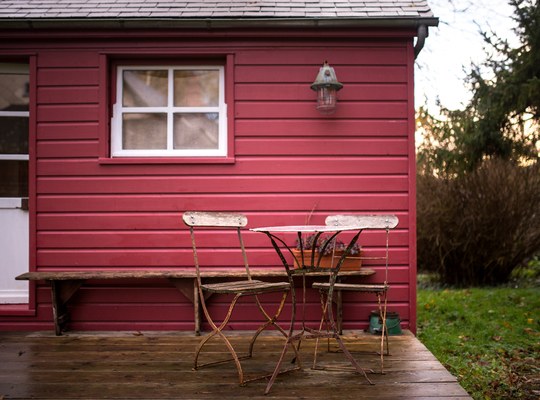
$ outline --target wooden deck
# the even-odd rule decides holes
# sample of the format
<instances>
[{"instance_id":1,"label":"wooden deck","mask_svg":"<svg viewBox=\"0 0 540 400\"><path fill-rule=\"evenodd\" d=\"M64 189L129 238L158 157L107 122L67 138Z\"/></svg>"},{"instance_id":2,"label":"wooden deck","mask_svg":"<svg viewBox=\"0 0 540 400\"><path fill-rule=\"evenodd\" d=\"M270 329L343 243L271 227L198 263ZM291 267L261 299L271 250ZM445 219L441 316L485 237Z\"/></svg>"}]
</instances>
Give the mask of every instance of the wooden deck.
<instances>
[{"instance_id":1,"label":"wooden deck","mask_svg":"<svg viewBox=\"0 0 540 400\"><path fill-rule=\"evenodd\" d=\"M246 387L238 387L236 371L232 365L222 365L195 371L191 369L194 350L200 338L184 332L105 332L71 332L58 338L53 332L0 332L0 399L251 399L392 399L471 399L454 378L414 336L407 332L400 336L391 337L391 356L386 358L386 374L369 374L375 385L370 385L359 375L346 371L312 371L310 363L314 342L303 341L301 350L305 370L280 375L269 394L264 396L265 381L250 382ZM261 374L272 368L282 347L283 339L273 333L258 339L255 358L243 362L246 374ZM364 367L374 368L378 367L378 357L375 353L365 354L358 351L375 350L378 342L377 337L365 333L347 332L346 344ZM342 363L343 354L323 352L319 358L325 362ZM211 357L224 356L224 348L217 340L211 343ZM247 333L236 333L233 342L246 343Z\"/></svg>"}]
</instances>

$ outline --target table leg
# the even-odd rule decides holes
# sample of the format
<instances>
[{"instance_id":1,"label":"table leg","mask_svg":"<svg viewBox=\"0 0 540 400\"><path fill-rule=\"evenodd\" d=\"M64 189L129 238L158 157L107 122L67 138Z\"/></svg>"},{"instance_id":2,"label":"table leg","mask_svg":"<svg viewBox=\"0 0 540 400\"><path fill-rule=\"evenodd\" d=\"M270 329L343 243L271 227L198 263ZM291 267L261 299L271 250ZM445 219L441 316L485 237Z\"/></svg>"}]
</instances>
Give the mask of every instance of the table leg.
<instances>
[{"instance_id":1,"label":"table leg","mask_svg":"<svg viewBox=\"0 0 540 400\"><path fill-rule=\"evenodd\" d=\"M342 291L338 290L336 294L337 316L337 328L340 336L343 334L342 323L343 319L342 298Z\"/></svg>"}]
</instances>

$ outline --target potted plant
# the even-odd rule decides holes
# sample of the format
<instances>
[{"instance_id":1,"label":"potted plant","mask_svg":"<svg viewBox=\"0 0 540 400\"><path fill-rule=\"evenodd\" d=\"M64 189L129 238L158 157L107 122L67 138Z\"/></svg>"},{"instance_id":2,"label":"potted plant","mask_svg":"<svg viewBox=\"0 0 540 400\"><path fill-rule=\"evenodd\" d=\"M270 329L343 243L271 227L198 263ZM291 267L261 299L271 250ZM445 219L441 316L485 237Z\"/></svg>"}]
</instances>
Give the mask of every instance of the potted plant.
<instances>
[{"instance_id":1,"label":"potted plant","mask_svg":"<svg viewBox=\"0 0 540 400\"><path fill-rule=\"evenodd\" d=\"M309 235L300 241L297 239L295 248L291 250L294 257L294 264L295 268L301 268L302 260L302 249L304 254L304 266L312 266L312 256L315 256L314 264L316 264L322 251L322 257L319 266L321 268L330 268L336 266L347 247L345 243L337 239L333 239L326 245L329 240L327 236L320 235L316 241L316 235ZM357 242L355 242L349 254L346 258L341 266L340 270L358 270L361 266L361 261L360 257L361 249Z\"/></svg>"}]
</instances>

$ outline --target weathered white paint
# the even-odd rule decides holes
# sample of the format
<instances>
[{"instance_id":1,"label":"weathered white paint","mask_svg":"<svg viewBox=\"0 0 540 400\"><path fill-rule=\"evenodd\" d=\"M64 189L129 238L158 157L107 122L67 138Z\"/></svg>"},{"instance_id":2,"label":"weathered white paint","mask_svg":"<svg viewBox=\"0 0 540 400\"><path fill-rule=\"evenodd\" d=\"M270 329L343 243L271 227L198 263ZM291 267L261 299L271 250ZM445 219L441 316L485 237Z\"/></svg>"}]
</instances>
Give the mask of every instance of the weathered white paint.
<instances>
[{"instance_id":1,"label":"weathered white paint","mask_svg":"<svg viewBox=\"0 0 540 400\"><path fill-rule=\"evenodd\" d=\"M23 281L16 281L14 277L28 271L29 253L29 245L28 212L21 209L22 201L20 198L4 198L0 200L0 273L2 278L0 280L0 303L5 304L19 304L28 302L28 283Z\"/></svg>"}]
</instances>

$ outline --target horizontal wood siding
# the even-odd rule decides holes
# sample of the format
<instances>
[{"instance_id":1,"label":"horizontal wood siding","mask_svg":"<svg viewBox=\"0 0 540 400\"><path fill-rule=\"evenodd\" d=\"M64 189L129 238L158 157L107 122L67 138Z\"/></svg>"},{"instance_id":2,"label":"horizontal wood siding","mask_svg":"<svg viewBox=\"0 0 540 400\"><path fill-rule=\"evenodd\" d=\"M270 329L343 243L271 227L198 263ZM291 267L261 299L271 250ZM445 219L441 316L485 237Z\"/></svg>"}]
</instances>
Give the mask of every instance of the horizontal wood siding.
<instances>
[{"instance_id":1,"label":"horizontal wood siding","mask_svg":"<svg viewBox=\"0 0 540 400\"><path fill-rule=\"evenodd\" d=\"M359 39L334 33L324 41L296 38L289 41L284 31L278 39L237 38L229 40L169 36L165 41L155 37L133 41L116 34L109 40L89 39L79 42L62 38L18 41L17 51L38 54L35 164L37 168L35 221L36 233L35 270L159 268L194 265L187 231L180 218L183 210L241 211L249 217L249 227L284 224L324 223L324 218L330 213L396 213L401 221L390 238L390 309L399 312L406 328L410 321L410 263L414 258L410 246L411 168L414 158L411 152L411 44L410 37L370 40L364 32ZM155 61L154 55L185 58L181 53L196 54L202 51L222 57L233 54L233 92L234 164L197 163L122 164L101 162L102 132L103 111L108 111L109 87L99 86L108 73L100 62L104 54L113 54L109 61L118 59ZM82 329L193 329L192 305L171 285L163 281L118 281L109 282L88 282L75 296L72 303L72 327ZM315 111L315 93L309 88L325 59L333 66L342 84L336 113L328 117ZM231 250L231 242L223 231L209 232L200 258L208 267L225 268L241 266L241 258ZM0 323L34 329L52 326L49 289L43 284L36 285L36 317L2 317ZM365 328L376 299L362 295L344 294L345 328ZM264 235L248 232L245 236L252 267L278 267L279 261ZM362 234L361 243L367 256L382 256L386 237L380 231ZM234 329L254 329L258 317L251 305L242 303L232 325ZM317 323L320 313L318 293L307 292L310 322ZM384 265L374 260L363 263L377 270L372 282L384 280ZM211 310L224 316L227 301L217 296L211 300ZM0 52L14 51L14 44L0 44ZM264 301L271 306L278 300L273 294ZM287 241L293 243L296 235L287 235Z\"/></svg>"}]
</instances>

